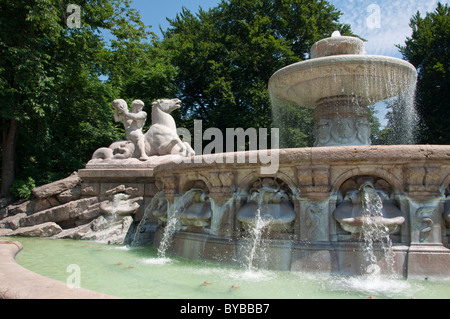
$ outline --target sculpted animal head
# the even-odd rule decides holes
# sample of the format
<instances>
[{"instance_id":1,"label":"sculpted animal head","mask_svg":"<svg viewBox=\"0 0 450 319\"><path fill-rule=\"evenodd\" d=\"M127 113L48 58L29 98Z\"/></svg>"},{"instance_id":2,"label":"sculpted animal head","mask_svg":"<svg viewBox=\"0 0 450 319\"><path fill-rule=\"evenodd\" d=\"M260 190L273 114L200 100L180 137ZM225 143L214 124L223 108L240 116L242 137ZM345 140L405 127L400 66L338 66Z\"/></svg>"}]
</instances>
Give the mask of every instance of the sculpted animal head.
<instances>
[{"instance_id":1,"label":"sculpted animal head","mask_svg":"<svg viewBox=\"0 0 450 319\"><path fill-rule=\"evenodd\" d=\"M120 112L120 111L124 112L123 111L128 108L126 101L122 99L115 99L112 104L113 108L118 111Z\"/></svg>"},{"instance_id":2,"label":"sculpted animal head","mask_svg":"<svg viewBox=\"0 0 450 319\"><path fill-rule=\"evenodd\" d=\"M164 112L167 113L169 113L176 109L180 108L181 104L181 102L179 99L175 98L176 99L161 99L154 102L153 101L152 108L158 108Z\"/></svg>"}]
</instances>

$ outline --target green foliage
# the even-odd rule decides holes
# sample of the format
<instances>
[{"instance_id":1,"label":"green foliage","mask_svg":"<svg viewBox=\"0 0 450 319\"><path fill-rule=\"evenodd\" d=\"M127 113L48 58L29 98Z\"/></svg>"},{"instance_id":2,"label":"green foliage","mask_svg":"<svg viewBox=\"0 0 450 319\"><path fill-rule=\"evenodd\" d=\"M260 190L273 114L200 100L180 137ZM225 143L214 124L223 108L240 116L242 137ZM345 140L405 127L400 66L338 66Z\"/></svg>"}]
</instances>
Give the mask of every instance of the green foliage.
<instances>
[{"instance_id":1,"label":"green foliage","mask_svg":"<svg viewBox=\"0 0 450 319\"><path fill-rule=\"evenodd\" d=\"M144 48L143 40L152 35L140 20L139 12L130 8L130 0L76 0L69 2L80 6L82 27L70 29L67 25L67 3L61 0L13 1L0 0L0 26L2 30L0 37L0 107L1 128L3 132L2 151L3 164L14 163L3 169L2 182L6 173L19 168L17 178L22 179L32 175L38 185L64 177L83 166L96 148L109 145L112 141L122 138L123 130L112 121L111 101L122 91L124 79L137 67L137 61ZM101 34L106 31L112 34L112 40L108 44ZM101 82L100 77L110 78ZM12 130L17 125L17 131Z\"/></svg>"},{"instance_id":2,"label":"green foliage","mask_svg":"<svg viewBox=\"0 0 450 319\"><path fill-rule=\"evenodd\" d=\"M438 3L436 9L432 12L427 12L424 18L418 11L411 19L410 24L412 31L411 37L408 37L404 46L398 46L404 58L414 65L418 69L419 75L416 94L417 98L417 109L423 125L420 129L420 142L432 144L450 144L450 109L447 104L450 99L450 11L448 4Z\"/></svg>"},{"instance_id":3,"label":"green foliage","mask_svg":"<svg viewBox=\"0 0 450 319\"><path fill-rule=\"evenodd\" d=\"M12 186L11 189L11 193L15 196L22 199L26 199L27 200L31 198L32 193L32 189L36 187L34 179L31 177L29 177L25 180L16 180Z\"/></svg>"},{"instance_id":4,"label":"green foliage","mask_svg":"<svg viewBox=\"0 0 450 319\"><path fill-rule=\"evenodd\" d=\"M339 30L344 34L351 34L349 26L337 23L341 13L326 1L299 0L281 1L253 0L232 0L221 2L217 7L207 11L201 10L195 15L185 9L172 20L170 28L165 32L161 47L170 52L170 61L177 71L175 83L178 89L178 94L183 102L179 123L189 129L193 119L202 119L204 128L215 127L224 130L228 127L259 128L272 126L272 111L267 85L270 77L275 71L288 64L300 61L306 58L313 43L322 38L328 36L335 30ZM303 113L294 115L299 117L308 116L303 121L310 122L310 114ZM309 144L303 135L301 144Z\"/></svg>"}]
</instances>

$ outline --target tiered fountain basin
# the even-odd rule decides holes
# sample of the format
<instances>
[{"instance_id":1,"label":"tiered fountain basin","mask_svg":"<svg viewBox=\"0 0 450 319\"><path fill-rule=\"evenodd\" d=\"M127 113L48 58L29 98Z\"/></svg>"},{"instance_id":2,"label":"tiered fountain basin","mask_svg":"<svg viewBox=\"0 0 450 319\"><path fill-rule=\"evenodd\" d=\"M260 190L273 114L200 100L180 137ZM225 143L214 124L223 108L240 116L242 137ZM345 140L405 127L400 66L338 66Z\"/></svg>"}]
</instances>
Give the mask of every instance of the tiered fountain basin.
<instances>
[{"instance_id":1,"label":"tiered fountain basin","mask_svg":"<svg viewBox=\"0 0 450 319\"><path fill-rule=\"evenodd\" d=\"M392 241L396 273L402 276L450 276L450 254L448 238L449 228L446 223L448 203L447 197L450 181L450 146L415 145L411 146L351 146L286 149L279 150L279 170L269 175L261 174L262 163L250 163L252 152L226 154L236 160L219 164L211 159L223 155L217 154L192 157L190 163L180 163L168 155L155 166L142 161L131 167L116 167L112 164L100 166L90 166L78 172L83 181L82 192L101 197L104 191L120 184L135 188L145 201L133 218L141 225L132 237L140 243L151 242L158 247L163 236L167 220L172 214L179 214L178 227L167 253L192 259L201 259L246 265L249 239L248 228L259 204L262 217L272 221L273 227L269 227L261 234L265 249L265 257L254 261L258 267L281 270L319 271L330 273L359 274L365 272L367 264L357 225L347 225L340 217L347 206L349 216L357 203L352 202L351 194L361 188L361 181L370 180L376 191L383 195L383 204L393 215L385 214L385 219L393 218L395 226L389 230ZM382 272L385 267L382 249L375 249ZM258 193L264 194L263 200L258 202ZM238 160L243 153L246 162ZM196 196L184 196L190 192Z\"/></svg>"},{"instance_id":2,"label":"tiered fountain basin","mask_svg":"<svg viewBox=\"0 0 450 319\"><path fill-rule=\"evenodd\" d=\"M370 114L368 106L413 90L417 79L417 72L414 66L406 61L390 57L364 54L364 43L360 38L344 36L334 36L316 42L311 49L310 59L289 65L275 72L269 80L269 89L270 95L275 104L287 103L314 109L313 117L314 123L315 146L371 145L369 120Z\"/></svg>"}]
</instances>

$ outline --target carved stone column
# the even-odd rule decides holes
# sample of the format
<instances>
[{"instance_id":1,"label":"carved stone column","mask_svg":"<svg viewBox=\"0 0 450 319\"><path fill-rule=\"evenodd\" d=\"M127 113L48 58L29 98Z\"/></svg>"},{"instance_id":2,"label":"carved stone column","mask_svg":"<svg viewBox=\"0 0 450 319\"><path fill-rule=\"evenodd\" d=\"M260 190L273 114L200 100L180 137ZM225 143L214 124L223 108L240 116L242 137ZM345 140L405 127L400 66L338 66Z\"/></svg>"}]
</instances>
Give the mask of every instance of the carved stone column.
<instances>
[{"instance_id":1,"label":"carved stone column","mask_svg":"<svg viewBox=\"0 0 450 319\"><path fill-rule=\"evenodd\" d=\"M163 188L165 192L165 197L170 203L174 203L175 194L179 193L178 192L178 187L179 181L177 177L176 176L168 175L170 176L165 176L161 178L161 180L163 184Z\"/></svg>"},{"instance_id":2,"label":"carved stone column","mask_svg":"<svg viewBox=\"0 0 450 319\"><path fill-rule=\"evenodd\" d=\"M321 166L297 167L297 174L298 184L300 191L300 196L298 197L300 218L298 228L301 241L329 241L329 222L330 180L330 167L326 165Z\"/></svg>"},{"instance_id":3,"label":"carved stone column","mask_svg":"<svg viewBox=\"0 0 450 319\"><path fill-rule=\"evenodd\" d=\"M220 235L231 236L234 227L233 223L233 208L234 204L233 200L234 190L233 188L235 176L233 172L228 171L226 172L209 172L209 174L200 174L208 180L210 187L210 194L212 213L210 232L211 235Z\"/></svg>"}]
</instances>

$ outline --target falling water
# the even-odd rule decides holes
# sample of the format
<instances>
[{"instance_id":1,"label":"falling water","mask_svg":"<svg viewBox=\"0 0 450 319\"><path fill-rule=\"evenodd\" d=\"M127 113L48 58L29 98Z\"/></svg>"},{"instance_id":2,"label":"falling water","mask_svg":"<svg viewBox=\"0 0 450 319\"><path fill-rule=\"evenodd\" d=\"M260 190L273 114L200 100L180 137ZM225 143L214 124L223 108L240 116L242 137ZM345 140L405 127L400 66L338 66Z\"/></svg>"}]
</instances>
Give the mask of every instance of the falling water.
<instances>
[{"instance_id":1,"label":"falling water","mask_svg":"<svg viewBox=\"0 0 450 319\"><path fill-rule=\"evenodd\" d=\"M256 257L258 253L264 254L264 249L262 249L262 242L263 244L262 236L264 232L270 225L272 221L272 216L268 214L262 215L262 204L264 197L265 191L261 190L258 195L258 205L254 221L250 226L249 230L250 238L250 242L249 249L247 257L247 269L251 272L254 268L254 262Z\"/></svg>"},{"instance_id":2,"label":"falling water","mask_svg":"<svg viewBox=\"0 0 450 319\"><path fill-rule=\"evenodd\" d=\"M225 203L220 204L213 199L215 198L210 197L211 207L212 213L210 229L209 231L211 235L218 235L220 230L222 219L227 209L232 209L234 203L236 199L240 197L238 193L234 193Z\"/></svg>"},{"instance_id":3,"label":"falling water","mask_svg":"<svg viewBox=\"0 0 450 319\"><path fill-rule=\"evenodd\" d=\"M164 229L164 233L157 251L157 254L158 258L165 259L166 257L166 252L170 245L172 241L173 236L175 233L177 229L178 217L179 216L176 211L168 218L166 226Z\"/></svg>"},{"instance_id":4,"label":"falling water","mask_svg":"<svg viewBox=\"0 0 450 319\"><path fill-rule=\"evenodd\" d=\"M159 258L164 259L166 258L166 252L169 247L176 232L179 228L179 217L183 211L187 208L188 204L192 202L195 192L200 189L194 188L181 195L174 198L174 203L172 204L168 201L167 212L167 222L164 231L163 236L160 243L157 254Z\"/></svg>"},{"instance_id":5,"label":"falling water","mask_svg":"<svg viewBox=\"0 0 450 319\"><path fill-rule=\"evenodd\" d=\"M159 192L155 194L149 204L146 206L143 217L141 219L136 229L133 239L131 243L131 246L136 246L140 244L141 244L141 240L140 236L141 234L146 232L146 227L150 222L152 215L154 211L161 208L160 206L162 202L162 199L165 199L165 192L163 191L159 191Z\"/></svg>"},{"instance_id":6,"label":"falling water","mask_svg":"<svg viewBox=\"0 0 450 319\"><path fill-rule=\"evenodd\" d=\"M363 238L366 257L369 264L366 270L367 273L377 276L380 272L380 268L377 264L377 259L374 252L374 243L378 242L381 244L389 274L393 274L394 272L393 265L394 267L394 260L392 254L392 243L389 234L388 227L376 221L383 217L382 212L383 204L381 199L376 190L372 186L366 185L361 188L364 222L362 228L362 240Z\"/></svg>"},{"instance_id":7,"label":"falling water","mask_svg":"<svg viewBox=\"0 0 450 319\"><path fill-rule=\"evenodd\" d=\"M384 101L387 113L386 117L388 121L387 124L387 137L385 143L389 145L400 144L406 145L411 144L415 144L418 138L417 134L420 120L415 107L415 90L413 88L396 97Z\"/></svg>"}]
</instances>

